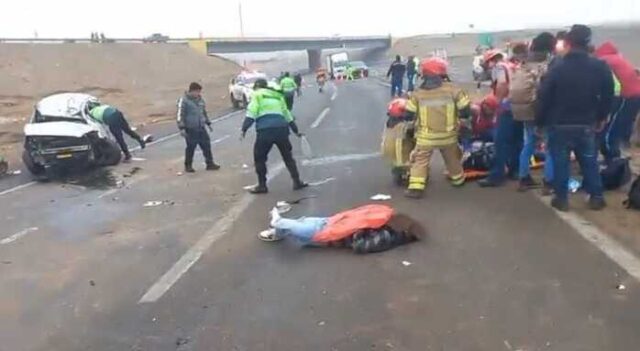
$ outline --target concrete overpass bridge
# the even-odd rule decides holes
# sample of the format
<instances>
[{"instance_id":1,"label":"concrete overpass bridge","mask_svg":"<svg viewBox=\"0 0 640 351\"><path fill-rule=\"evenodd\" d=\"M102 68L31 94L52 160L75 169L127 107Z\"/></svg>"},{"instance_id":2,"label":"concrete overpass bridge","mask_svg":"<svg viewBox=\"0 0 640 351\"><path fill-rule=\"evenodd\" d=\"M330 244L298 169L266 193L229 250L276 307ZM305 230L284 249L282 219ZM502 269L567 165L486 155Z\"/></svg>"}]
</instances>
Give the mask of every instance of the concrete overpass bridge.
<instances>
[{"instance_id":1,"label":"concrete overpass bridge","mask_svg":"<svg viewBox=\"0 0 640 351\"><path fill-rule=\"evenodd\" d=\"M313 70L321 66L322 49L385 49L391 46L392 40L390 36L372 36L370 37L309 37L297 38L293 37L283 38L215 38L194 40L190 40L189 44L193 47L210 55L219 54L262 52L287 51L307 51L308 57L309 68Z\"/></svg>"}]
</instances>

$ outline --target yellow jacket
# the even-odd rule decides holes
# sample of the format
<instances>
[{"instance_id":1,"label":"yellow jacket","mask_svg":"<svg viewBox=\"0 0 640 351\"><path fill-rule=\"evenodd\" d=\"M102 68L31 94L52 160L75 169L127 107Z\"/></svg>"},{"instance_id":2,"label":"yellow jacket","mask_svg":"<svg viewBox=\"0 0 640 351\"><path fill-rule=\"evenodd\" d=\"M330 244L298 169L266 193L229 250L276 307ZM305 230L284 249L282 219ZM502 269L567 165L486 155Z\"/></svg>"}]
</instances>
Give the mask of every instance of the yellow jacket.
<instances>
[{"instance_id":1,"label":"yellow jacket","mask_svg":"<svg viewBox=\"0 0 640 351\"><path fill-rule=\"evenodd\" d=\"M460 111L467 109L470 105L470 100L466 92L458 88L454 85L450 83L445 82L438 87L431 89L421 88L414 92L407 105L407 111L412 112L416 114L415 131L416 140L418 145L437 147L453 144L458 142L458 128Z\"/></svg>"}]
</instances>

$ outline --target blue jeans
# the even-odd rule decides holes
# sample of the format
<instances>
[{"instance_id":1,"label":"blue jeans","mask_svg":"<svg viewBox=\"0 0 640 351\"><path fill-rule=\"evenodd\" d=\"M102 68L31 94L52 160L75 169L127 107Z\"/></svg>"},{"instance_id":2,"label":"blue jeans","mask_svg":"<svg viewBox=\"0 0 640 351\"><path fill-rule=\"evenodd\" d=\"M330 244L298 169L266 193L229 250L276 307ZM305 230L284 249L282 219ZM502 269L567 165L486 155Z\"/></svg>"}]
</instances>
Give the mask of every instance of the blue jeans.
<instances>
[{"instance_id":1,"label":"blue jeans","mask_svg":"<svg viewBox=\"0 0 640 351\"><path fill-rule=\"evenodd\" d=\"M327 218L315 217L304 217L297 219L293 219L281 218L274 223L273 224L274 229L276 229L276 237L280 239L288 237L292 237L302 244L307 245L312 244L312 239L314 235L325 227L327 222Z\"/></svg>"},{"instance_id":2,"label":"blue jeans","mask_svg":"<svg viewBox=\"0 0 640 351\"><path fill-rule=\"evenodd\" d=\"M495 140L496 153L493 166L488 177L489 181L500 183L505 180L505 168L509 169L509 175L515 175L518 170L519 159L522 146L522 122L514 121L511 111L503 111L498 118Z\"/></svg>"},{"instance_id":3,"label":"blue jeans","mask_svg":"<svg viewBox=\"0 0 640 351\"><path fill-rule=\"evenodd\" d=\"M636 118L640 109L640 97L635 97L631 98L624 98L625 104L624 109L621 111L622 125L621 141L628 143L630 140L634 129Z\"/></svg>"},{"instance_id":4,"label":"blue jeans","mask_svg":"<svg viewBox=\"0 0 640 351\"><path fill-rule=\"evenodd\" d=\"M403 79L401 78L399 79L392 79L391 86L391 97L401 96L403 92Z\"/></svg>"},{"instance_id":5,"label":"blue jeans","mask_svg":"<svg viewBox=\"0 0 640 351\"><path fill-rule=\"evenodd\" d=\"M485 143L494 142L495 138L495 128L486 130L478 135L467 135L460 138L461 143L464 151L471 151L474 142L478 142L477 141Z\"/></svg>"},{"instance_id":6,"label":"blue jeans","mask_svg":"<svg viewBox=\"0 0 640 351\"><path fill-rule=\"evenodd\" d=\"M554 177L554 166L553 157L550 150L549 143L549 133L546 133L545 137L546 141L545 159L544 170L544 180L548 183L553 183Z\"/></svg>"},{"instance_id":7,"label":"blue jeans","mask_svg":"<svg viewBox=\"0 0 640 351\"><path fill-rule=\"evenodd\" d=\"M607 161L617 158L621 156L620 145L622 138L624 126L624 121L623 111L625 107L625 100L620 97L615 97L612 108L611 117L605 129L600 134L598 137L600 144L600 151Z\"/></svg>"},{"instance_id":8,"label":"blue jeans","mask_svg":"<svg viewBox=\"0 0 640 351\"><path fill-rule=\"evenodd\" d=\"M537 138L535 132L535 126L533 122L524 122L523 145L519 160L519 178L522 179L530 176L530 158L534 155L536 146Z\"/></svg>"},{"instance_id":9,"label":"blue jeans","mask_svg":"<svg viewBox=\"0 0 640 351\"><path fill-rule=\"evenodd\" d=\"M408 91L414 91L415 89L415 85L416 73L407 73L408 85Z\"/></svg>"},{"instance_id":10,"label":"blue jeans","mask_svg":"<svg viewBox=\"0 0 640 351\"><path fill-rule=\"evenodd\" d=\"M549 129L549 142L554 164L554 188L556 197L562 200L568 200L568 183L570 175L570 152L574 152L579 163L583 177L583 188L593 197L598 198L603 198L603 188L599 172L597 157L596 136L593 128L585 126L557 126Z\"/></svg>"}]
</instances>

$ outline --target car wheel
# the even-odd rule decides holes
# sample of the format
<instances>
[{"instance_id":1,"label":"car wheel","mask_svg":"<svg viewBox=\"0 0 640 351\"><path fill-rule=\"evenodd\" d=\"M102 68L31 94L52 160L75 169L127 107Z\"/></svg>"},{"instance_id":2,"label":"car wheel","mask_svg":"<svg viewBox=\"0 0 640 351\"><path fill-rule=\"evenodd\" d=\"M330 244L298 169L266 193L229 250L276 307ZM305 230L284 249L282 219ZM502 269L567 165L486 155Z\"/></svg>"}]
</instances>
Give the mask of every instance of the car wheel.
<instances>
[{"instance_id":1,"label":"car wheel","mask_svg":"<svg viewBox=\"0 0 640 351\"><path fill-rule=\"evenodd\" d=\"M33 157L32 159L31 154L24 150L22 155L22 159L24 164L32 175L38 177L42 177L46 175L46 168L43 166L34 162Z\"/></svg>"},{"instance_id":2,"label":"car wheel","mask_svg":"<svg viewBox=\"0 0 640 351\"><path fill-rule=\"evenodd\" d=\"M234 109L239 109L240 107L240 102L234 98L233 94L230 94L230 97L231 103Z\"/></svg>"},{"instance_id":3,"label":"car wheel","mask_svg":"<svg viewBox=\"0 0 640 351\"><path fill-rule=\"evenodd\" d=\"M114 166L118 164L121 160L122 156L119 146L114 142L110 140L104 139L100 139L95 143L94 147L96 156L95 161L97 165L102 166Z\"/></svg>"}]
</instances>

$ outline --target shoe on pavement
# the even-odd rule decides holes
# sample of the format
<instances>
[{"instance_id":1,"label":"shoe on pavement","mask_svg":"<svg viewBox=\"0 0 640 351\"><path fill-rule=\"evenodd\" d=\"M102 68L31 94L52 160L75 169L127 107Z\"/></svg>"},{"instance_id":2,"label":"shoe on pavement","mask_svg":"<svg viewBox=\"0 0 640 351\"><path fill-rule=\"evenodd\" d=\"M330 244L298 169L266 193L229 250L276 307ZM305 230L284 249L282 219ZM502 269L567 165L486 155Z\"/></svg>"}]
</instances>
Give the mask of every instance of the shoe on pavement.
<instances>
[{"instance_id":1,"label":"shoe on pavement","mask_svg":"<svg viewBox=\"0 0 640 351\"><path fill-rule=\"evenodd\" d=\"M424 190L410 189L405 191L405 197L412 199L420 199L424 197Z\"/></svg>"},{"instance_id":2,"label":"shoe on pavement","mask_svg":"<svg viewBox=\"0 0 640 351\"><path fill-rule=\"evenodd\" d=\"M569 205L568 200L562 200L556 197L557 198L553 198L551 202L551 206L557 210L563 212L568 212L569 210Z\"/></svg>"},{"instance_id":3,"label":"shoe on pavement","mask_svg":"<svg viewBox=\"0 0 640 351\"><path fill-rule=\"evenodd\" d=\"M188 173L195 173L195 171L192 166L185 166L185 172Z\"/></svg>"},{"instance_id":4,"label":"shoe on pavement","mask_svg":"<svg viewBox=\"0 0 640 351\"><path fill-rule=\"evenodd\" d=\"M271 228L261 232L258 234L258 238L263 241L269 242L273 242L282 240L283 238L278 237L276 234L276 230L275 228Z\"/></svg>"},{"instance_id":5,"label":"shoe on pavement","mask_svg":"<svg viewBox=\"0 0 640 351\"><path fill-rule=\"evenodd\" d=\"M138 141L141 149L145 149L146 147L146 142L142 139L141 139Z\"/></svg>"},{"instance_id":6,"label":"shoe on pavement","mask_svg":"<svg viewBox=\"0 0 640 351\"><path fill-rule=\"evenodd\" d=\"M250 190L249 192L252 194L267 194L268 192L268 188L264 185L257 185L257 186Z\"/></svg>"},{"instance_id":7,"label":"shoe on pavement","mask_svg":"<svg viewBox=\"0 0 640 351\"><path fill-rule=\"evenodd\" d=\"M606 207L606 203L603 197L596 197L590 196L588 203L589 209L595 211L599 211L605 208Z\"/></svg>"},{"instance_id":8,"label":"shoe on pavement","mask_svg":"<svg viewBox=\"0 0 640 351\"><path fill-rule=\"evenodd\" d=\"M542 196L551 196L553 193L553 184L545 180L543 180L543 187L541 192L542 194Z\"/></svg>"},{"instance_id":9,"label":"shoe on pavement","mask_svg":"<svg viewBox=\"0 0 640 351\"><path fill-rule=\"evenodd\" d=\"M487 178L479 181L478 180L478 185L483 188L499 187L503 185L503 182L497 182L488 178Z\"/></svg>"},{"instance_id":10,"label":"shoe on pavement","mask_svg":"<svg viewBox=\"0 0 640 351\"><path fill-rule=\"evenodd\" d=\"M538 188L541 184L537 183L530 175L528 176L519 180L518 191L520 192L524 192L530 189Z\"/></svg>"},{"instance_id":11,"label":"shoe on pavement","mask_svg":"<svg viewBox=\"0 0 640 351\"><path fill-rule=\"evenodd\" d=\"M206 168L207 171L215 171L220 169L221 167L217 164L214 163L207 165Z\"/></svg>"},{"instance_id":12,"label":"shoe on pavement","mask_svg":"<svg viewBox=\"0 0 640 351\"><path fill-rule=\"evenodd\" d=\"M295 182L294 183L293 190L295 191L304 189L305 188L309 187L309 184L302 181L297 181Z\"/></svg>"},{"instance_id":13,"label":"shoe on pavement","mask_svg":"<svg viewBox=\"0 0 640 351\"><path fill-rule=\"evenodd\" d=\"M123 161L123 163L127 163L131 162L132 157L131 154L125 154Z\"/></svg>"}]
</instances>

